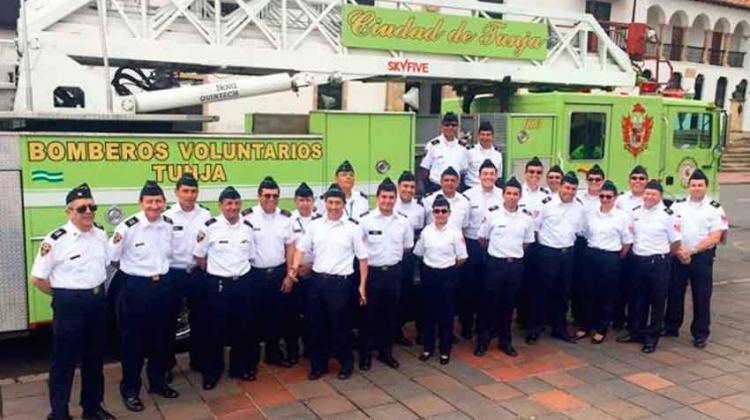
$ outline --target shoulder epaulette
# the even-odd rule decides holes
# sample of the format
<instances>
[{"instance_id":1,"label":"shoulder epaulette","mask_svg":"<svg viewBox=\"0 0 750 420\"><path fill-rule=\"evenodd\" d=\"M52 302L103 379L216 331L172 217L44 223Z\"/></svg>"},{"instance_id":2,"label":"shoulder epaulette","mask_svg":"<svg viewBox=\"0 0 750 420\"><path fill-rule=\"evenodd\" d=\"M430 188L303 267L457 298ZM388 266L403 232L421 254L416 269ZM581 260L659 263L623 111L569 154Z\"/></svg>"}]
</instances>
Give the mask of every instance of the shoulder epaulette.
<instances>
[{"instance_id":1,"label":"shoulder epaulette","mask_svg":"<svg viewBox=\"0 0 750 420\"><path fill-rule=\"evenodd\" d=\"M353 223L359 225L359 222L353 218L349 218L348 220Z\"/></svg>"},{"instance_id":2,"label":"shoulder epaulette","mask_svg":"<svg viewBox=\"0 0 750 420\"><path fill-rule=\"evenodd\" d=\"M419 205L424 207L424 205L422 201L422 200L421 196L420 198L417 198L416 203Z\"/></svg>"},{"instance_id":3,"label":"shoulder epaulette","mask_svg":"<svg viewBox=\"0 0 750 420\"><path fill-rule=\"evenodd\" d=\"M361 218L371 213L370 212L369 210L367 211L366 211L360 214L359 217Z\"/></svg>"},{"instance_id":4,"label":"shoulder epaulette","mask_svg":"<svg viewBox=\"0 0 750 420\"><path fill-rule=\"evenodd\" d=\"M522 208L521 211L525 214L529 216L533 216L531 212L527 209L526 208Z\"/></svg>"},{"instance_id":5,"label":"shoulder epaulette","mask_svg":"<svg viewBox=\"0 0 750 420\"><path fill-rule=\"evenodd\" d=\"M218 220L215 218L211 218L205 222L205 226L209 226L215 223Z\"/></svg>"},{"instance_id":6,"label":"shoulder epaulette","mask_svg":"<svg viewBox=\"0 0 750 420\"><path fill-rule=\"evenodd\" d=\"M138 223L139 221L139 219L135 216L134 216L127 220L126 220L125 224L127 227L131 227Z\"/></svg>"},{"instance_id":7,"label":"shoulder epaulette","mask_svg":"<svg viewBox=\"0 0 750 420\"><path fill-rule=\"evenodd\" d=\"M435 192L434 190L433 192L431 192L427 193L424 197L425 198L432 196Z\"/></svg>"},{"instance_id":8,"label":"shoulder epaulette","mask_svg":"<svg viewBox=\"0 0 750 420\"><path fill-rule=\"evenodd\" d=\"M291 217L291 212L285 209L281 209L280 212L280 214L286 217Z\"/></svg>"},{"instance_id":9,"label":"shoulder epaulette","mask_svg":"<svg viewBox=\"0 0 750 420\"><path fill-rule=\"evenodd\" d=\"M502 152L499 146L494 146L494 149L499 152Z\"/></svg>"},{"instance_id":10,"label":"shoulder epaulette","mask_svg":"<svg viewBox=\"0 0 750 420\"><path fill-rule=\"evenodd\" d=\"M711 200L710 203L710 205L716 208L720 208L720 206L721 206L719 202L715 200Z\"/></svg>"},{"instance_id":11,"label":"shoulder epaulette","mask_svg":"<svg viewBox=\"0 0 750 420\"><path fill-rule=\"evenodd\" d=\"M575 199L579 204L583 204L582 200L578 197L575 197Z\"/></svg>"},{"instance_id":12,"label":"shoulder epaulette","mask_svg":"<svg viewBox=\"0 0 750 420\"><path fill-rule=\"evenodd\" d=\"M368 199L368 198L367 194L363 193L365 192L359 191L359 193L363 198Z\"/></svg>"},{"instance_id":13,"label":"shoulder epaulette","mask_svg":"<svg viewBox=\"0 0 750 420\"><path fill-rule=\"evenodd\" d=\"M466 146L468 144L466 140L461 138L458 139L458 144L464 146Z\"/></svg>"},{"instance_id":14,"label":"shoulder epaulette","mask_svg":"<svg viewBox=\"0 0 750 420\"><path fill-rule=\"evenodd\" d=\"M467 143L466 148L468 150L470 150L474 149L476 145L468 145Z\"/></svg>"},{"instance_id":15,"label":"shoulder epaulette","mask_svg":"<svg viewBox=\"0 0 750 420\"><path fill-rule=\"evenodd\" d=\"M210 211L210 209L206 206L200 203L198 205L199 207Z\"/></svg>"},{"instance_id":16,"label":"shoulder epaulette","mask_svg":"<svg viewBox=\"0 0 750 420\"><path fill-rule=\"evenodd\" d=\"M171 205L167 205L165 208L165 211L171 209Z\"/></svg>"},{"instance_id":17,"label":"shoulder epaulette","mask_svg":"<svg viewBox=\"0 0 750 420\"><path fill-rule=\"evenodd\" d=\"M408 219L408 216L405 214L399 211L396 213L401 216L403 216L403 217Z\"/></svg>"},{"instance_id":18,"label":"shoulder epaulette","mask_svg":"<svg viewBox=\"0 0 750 420\"><path fill-rule=\"evenodd\" d=\"M316 213L313 215L311 220L315 220L320 218L323 216L320 214Z\"/></svg>"},{"instance_id":19,"label":"shoulder epaulette","mask_svg":"<svg viewBox=\"0 0 750 420\"><path fill-rule=\"evenodd\" d=\"M51 239L56 240L63 236L65 233L66 235L66 230L62 228L59 228L50 235Z\"/></svg>"},{"instance_id":20,"label":"shoulder epaulette","mask_svg":"<svg viewBox=\"0 0 750 420\"><path fill-rule=\"evenodd\" d=\"M254 227L251 222L246 219L243 219L243 223L251 228L255 228Z\"/></svg>"},{"instance_id":21,"label":"shoulder epaulette","mask_svg":"<svg viewBox=\"0 0 750 420\"><path fill-rule=\"evenodd\" d=\"M162 215L162 218L166 223L173 224L173 220L169 217L164 215Z\"/></svg>"},{"instance_id":22,"label":"shoulder epaulette","mask_svg":"<svg viewBox=\"0 0 750 420\"><path fill-rule=\"evenodd\" d=\"M664 209L664 210L667 214L672 215L674 214L674 211L667 207L665 208Z\"/></svg>"},{"instance_id":23,"label":"shoulder epaulette","mask_svg":"<svg viewBox=\"0 0 750 420\"><path fill-rule=\"evenodd\" d=\"M461 194L460 192L461 195L469 201L471 201L470 197L466 195L466 194L462 192Z\"/></svg>"},{"instance_id":24,"label":"shoulder epaulette","mask_svg":"<svg viewBox=\"0 0 750 420\"><path fill-rule=\"evenodd\" d=\"M440 140L436 138L429 142L431 143L429 144L436 145L440 143Z\"/></svg>"},{"instance_id":25,"label":"shoulder epaulette","mask_svg":"<svg viewBox=\"0 0 750 420\"><path fill-rule=\"evenodd\" d=\"M545 204L551 201L553 197L549 196L541 200L542 204Z\"/></svg>"},{"instance_id":26,"label":"shoulder epaulette","mask_svg":"<svg viewBox=\"0 0 750 420\"><path fill-rule=\"evenodd\" d=\"M242 216L245 216L252 213L253 212L252 207L248 207L241 212Z\"/></svg>"},{"instance_id":27,"label":"shoulder epaulette","mask_svg":"<svg viewBox=\"0 0 750 420\"><path fill-rule=\"evenodd\" d=\"M674 200L679 203L680 202L684 202L688 199L684 198L679 198L681 199Z\"/></svg>"},{"instance_id":28,"label":"shoulder epaulette","mask_svg":"<svg viewBox=\"0 0 750 420\"><path fill-rule=\"evenodd\" d=\"M642 205L638 205L631 210L634 211L642 207L640 206Z\"/></svg>"},{"instance_id":29,"label":"shoulder epaulette","mask_svg":"<svg viewBox=\"0 0 750 420\"><path fill-rule=\"evenodd\" d=\"M547 189L543 187L540 187L539 190L546 194L551 194L550 190Z\"/></svg>"},{"instance_id":30,"label":"shoulder epaulette","mask_svg":"<svg viewBox=\"0 0 750 420\"><path fill-rule=\"evenodd\" d=\"M96 222L93 222L93 225L99 229L102 230L104 230L104 227L100 224Z\"/></svg>"},{"instance_id":31,"label":"shoulder epaulette","mask_svg":"<svg viewBox=\"0 0 750 420\"><path fill-rule=\"evenodd\" d=\"M494 211L498 209L499 209L499 205L496 205L489 207L487 210L490 212Z\"/></svg>"}]
</instances>

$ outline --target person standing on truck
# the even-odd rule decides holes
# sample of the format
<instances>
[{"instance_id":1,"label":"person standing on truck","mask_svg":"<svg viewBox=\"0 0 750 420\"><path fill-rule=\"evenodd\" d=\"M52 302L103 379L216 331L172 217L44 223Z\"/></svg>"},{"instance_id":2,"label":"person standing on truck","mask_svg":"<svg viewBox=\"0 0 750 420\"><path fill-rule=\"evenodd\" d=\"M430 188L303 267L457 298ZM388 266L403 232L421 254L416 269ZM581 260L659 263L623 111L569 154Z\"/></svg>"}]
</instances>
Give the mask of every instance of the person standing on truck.
<instances>
[{"instance_id":1,"label":"person standing on truck","mask_svg":"<svg viewBox=\"0 0 750 420\"><path fill-rule=\"evenodd\" d=\"M265 343L265 363L285 367L292 367L290 359L299 353L297 337L294 333L295 316L292 292L295 283L287 274L287 267L291 265L294 252L294 241L291 235L291 213L278 207L280 188L276 181L268 175L261 182L258 188L258 204L242 213L253 226L255 243L255 255L253 263L257 273L253 280L259 289L259 305L255 310L258 315L257 323L261 331L260 337ZM282 339L285 343L287 352L283 352L280 345Z\"/></svg>"},{"instance_id":2,"label":"person standing on truck","mask_svg":"<svg viewBox=\"0 0 750 420\"><path fill-rule=\"evenodd\" d=\"M548 170L546 178L546 182L549 190L551 194L556 194L561 186L562 178L565 175L559 165L554 165Z\"/></svg>"},{"instance_id":3,"label":"person standing on truck","mask_svg":"<svg viewBox=\"0 0 750 420\"><path fill-rule=\"evenodd\" d=\"M538 273L531 286L531 294L528 332L526 338L528 344L536 344L547 323L551 324L553 337L566 342L576 342L568 332L567 320L569 289L573 273L574 257L573 249L577 235L584 230L584 212L582 203L575 197L578 181L574 172L568 172L564 177L558 195L545 198L540 212L536 220L538 246L536 262L539 266Z\"/></svg>"},{"instance_id":4,"label":"person standing on truck","mask_svg":"<svg viewBox=\"0 0 750 420\"><path fill-rule=\"evenodd\" d=\"M629 323L632 316L630 309L634 307L635 301L635 291L631 281L634 262L631 246L631 250L622 262L620 279L618 289L615 300L615 307L612 319L612 329L619 330L625 327L626 323ZM622 210L631 215L635 208L643 205L643 195L648 178L648 174L645 168L640 165L636 165L631 171L629 175L629 186L630 190L625 192L618 196L615 205L618 209Z\"/></svg>"},{"instance_id":5,"label":"person standing on truck","mask_svg":"<svg viewBox=\"0 0 750 420\"><path fill-rule=\"evenodd\" d=\"M620 273L621 262L628 253L632 243L632 224L628 213L615 207L614 203L617 196L617 187L610 181L605 181L602 186L599 196L601 201L599 208L586 212L585 236L587 246L584 259L586 266L581 275L586 276L579 284L581 310L576 338L581 339L589 335L593 344L600 344L604 341L611 321Z\"/></svg>"},{"instance_id":6,"label":"person standing on truck","mask_svg":"<svg viewBox=\"0 0 750 420\"><path fill-rule=\"evenodd\" d=\"M618 338L617 342L626 343L634 342L643 344L642 353L653 353L656 349L663 326L664 312L668 291L672 254L684 259L683 254L677 252L681 245L680 221L673 211L665 206L662 201L662 186L658 181L652 180L647 183L643 196L644 204L633 210L632 214L634 239L632 248L634 256L632 282L636 297L628 325L628 333Z\"/></svg>"},{"instance_id":7,"label":"person standing on truck","mask_svg":"<svg viewBox=\"0 0 750 420\"><path fill-rule=\"evenodd\" d=\"M468 147L468 165L464 180L466 187L471 188L480 185L480 168L486 160L490 160L496 169L497 179L502 178L503 170L502 154L499 148L493 145L494 133L494 129L491 123L487 121L482 121L479 126L478 133L478 137L479 143Z\"/></svg>"},{"instance_id":8,"label":"person standing on truck","mask_svg":"<svg viewBox=\"0 0 750 420\"><path fill-rule=\"evenodd\" d=\"M124 285L119 297L119 316L121 335L123 377L119 387L125 407L130 411L139 412L145 408L139 396L141 387L141 375L144 359L148 359L147 372L150 392L170 399L179 397L179 393L166 383L166 370L169 356L171 339L168 335L172 312L168 275L173 241L173 220L162 214L166 204L164 192L155 181L146 181L140 193L139 200L141 211L118 225L109 243L110 260L117 265L123 276Z\"/></svg>"},{"instance_id":9,"label":"person standing on truck","mask_svg":"<svg viewBox=\"0 0 750 420\"><path fill-rule=\"evenodd\" d=\"M498 344L501 351L511 357L517 357L517 352L511 342L512 336L511 331L512 317L516 305L523 269L523 256L525 251L534 240L534 223L528 211L521 209L518 205L522 192L522 187L515 177L511 177L502 190L503 202L498 206L490 207L486 218L479 229L478 236L483 248L487 250L486 268L483 273L481 295L478 335L474 354L481 357L486 353L494 331L498 331Z\"/></svg>"},{"instance_id":10,"label":"person standing on truck","mask_svg":"<svg viewBox=\"0 0 750 420\"><path fill-rule=\"evenodd\" d=\"M482 283L482 273L484 266L484 253L479 241L479 229L489 214L490 209L498 209L502 204L502 196L503 190L495 186L498 176L498 172L494 163L489 159L485 159L477 170L481 183L464 192L470 203L469 219L468 226L463 230L468 253L468 261L463 265L459 283L458 317L461 324L461 336L466 340L472 340L476 318L479 313L479 308L477 304L480 300L480 294Z\"/></svg>"},{"instance_id":11,"label":"person standing on truck","mask_svg":"<svg viewBox=\"0 0 750 420\"><path fill-rule=\"evenodd\" d=\"M193 253L198 265L207 272L206 301L208 317L207 322L211 326L206 336L206 349L205 360L202 367L203 389L210 390L216 387L224 368L224 344L226 339L231 348L229 360L229 377L253 382L256 378L256 370L258 342L257 326L253 325L258 301L253 268L250 261L255 257L255 235L252 223L240 217L241 197L235 188L228 186L219 194L220 216L208 220L196 236L197 244Z\"/></svg>"},{"instance_id":12,"label":"person standing on truck","mask_svg":"<svg viewBox=\"0 0 750 420\"><path fill-rule=\"evenodd\" d=\"M358 221L369 209L368 195L363 192L355 189L355 172L353 167L349 161L345 159L337 168L335 174L335 182L344 193L346 201L344 209L344 216L348 219L350 218ZM325 196L321 195L316 205L316 212L322 215L326 215Z\"/></svg>"},{"instance_id":13,"label":"person standing on truck","mask_svg":"<svg viewBox=\"0 0 750 420\"><path fill-rule=\"evenodd\" d=\"M396 342L401 345L409 347L413 344L403 333L403 326L408 322L414 319L417 332L417 338L420 342L421 328L421 285L416 284L415 275L415 258L411 249L404 257L402 263L402 273L401 294L399 299L400 319L396 333ZM406 216L413 231L413 237L417 239L424 226L425 210L421 199L415 199L416 187L416 177L411 171L403 171L398 180L398 199L394 207L395 211Z\"/></svg>"},{"instance_id":14,"label":"person standing on truck","mask_svg":"<svg viewBox=\"0 0 750 420\"><path fill-rule=\"evenodd\" d=\"M468 151L465 147L465 142L457 139L456 134L458 123L458 117L453 112L449 112L444 115L442 122L442 134L428 142L425 147L425 154L421 161L420 165L419 174L425 186L425 193L431 193L441 189L441 181L442 175L448 168L452 168L457 174L465 173L468 165Z\"/></svg>"},{"instance_id":15,"label":"person standing on truck","mask_svg":"<svg viewBox=\"0 0 750 420\"><path fill-rule=\"evenodd\" d=\"M713 284L713 264L717 246L725 236L729 228L727 217L719 202L711 199L706 194L709 182L702 170L696 169L689 178L688 187L690 191L690 197L677 200L672 207L681 222L683 242L681 250L682 257L673 262L674 268L670 282L664 331L662 335L677 337L684 318L684 300L688 281L692 293L693 319L690 330L693 338L693 343L696 348L704 348L709 334L711 296Z\"/></svg>"},{"instance_id":16,"label":"person standing on truck","mask_svg":"<svg viewBox=\"0 0 750 420\"><path fill-rule=\"evenodd\" d=\"M451 203L439 193L431 202L433 221L424 228L414 248L414 254L422 258L422 267L421 271L424 297L424 334L423 353L419 356L419 361L428 361L435 351L436 329L439 340L440 364L445 365L449 363L453 341L453 329L456 299L456 288L458 281L458 270L468 257L464 238L460 230L450 223Z\"/></svg>"},{"instance_id":17,"label":"person standing on truck","mask_svg":"<svg viewBox=\"0 0 750 420\"><path fill-rule=\"evenodd\" d=\"M402 261L410 252L414 244L413 230L406 215L395 212L394 208L397 198L397 186L388 177L377 187L377 208L364 217L360 221L368 253L368 272L367 291L368 303L365 309L365 320L360 338L360 349L359 370L370 370L372 349L378 351L378 360L396 370L399 366L398 361L393 357L392 348L395 337L393 333L399 325L401 285L403 268Z\"/></svg>"},{"instance_id":18,"label":"person standing on truck","mask_svg":"<svg viewBox=\"0 0 750 420\"><path fill-rule=\"evenodd\" d=\"M299 279L301 266L307 254L313 256L313 273L306 286L306 306L305 321L308 331L306 342L309 346L311 368L307 378L311 380L319 380L327 371L328 361L332 349L342 367L337 378L344 380L350 378L353 372L353 347L351 329L351 277L354 273L353 262L356 256L359 267L359 305L363 306L367 303L366 284L368 273L368 253L363 241L363 234L358 222L345 216L346 195L337 184L332 184L324 195L326 211L325 216L314 216L305 233L298 243L290 273L291 279Z\"/></svg>"},{"instance_id":19,"label":"person standing on truck","mask_svg":"<svg viewBox=\"0 0 750 420\"><path fill-rule=\"evenodd\" d=\"M449 166L442 174L440 178L441 186L441 190L427 195L424 199L424 207L430 210L436 197L441 196L451 204L451 209L449 223L460 232L468 226L470 205L469 199L463 194L457 191L460 179L458 172L452 167ZM425 218L426 224L432 223L434 212L429 210L425 212Z\"/></svg>"},{"instance_id":20,"label":"person standing on truck","mask_svg":"<svg viewBox=\"0 0 750 420\"><path fill-rule=\"evenodd\" d=\"M193 255L196 236L207 220L211 218L211 212L197 203L198 195L198 183L192 173L186 172L177 181L175 191L177 202L172 206L167 208L163 214L173 220L172 253L170 259L170 271L168 276L170 281L173 304L172 313L170 317L170 329L168 333L171 340L171 349L167 369L167 383L171 382L173 377L172 370L176 365L176 344L177 320L184 300L189 311L190 340L189 349L191 369L200 372L201 360L200 347L204 340L201 334L205 331L205 310L203 304L205 285L205 273L195 263Z\"/></svg>"},{"instance_id":21,"label":"person standing on truck","mask_svg":"<svg viewBox=\"0 0 750 420\"><path fill-rule=\"evenodd\" d=\"M102 226L94 221L97 208L89 186L84 183L72 189L66 196L66 212L68 223L48 234L42 241L31 270L31 283L45 294L52 296L53 323L52 346L49 373L49 397L51 413L47 416L47 420L67 420L72 418L69 413L69 402L77 361L81 359L81 395L80 402L83 409L82 418L87 420L114 419L102 406L104 392L103 359L106 337L106 304L104 286L107 276L106 268L109 264L107 252L107 236Z\"/></svg>"}]
</instances>

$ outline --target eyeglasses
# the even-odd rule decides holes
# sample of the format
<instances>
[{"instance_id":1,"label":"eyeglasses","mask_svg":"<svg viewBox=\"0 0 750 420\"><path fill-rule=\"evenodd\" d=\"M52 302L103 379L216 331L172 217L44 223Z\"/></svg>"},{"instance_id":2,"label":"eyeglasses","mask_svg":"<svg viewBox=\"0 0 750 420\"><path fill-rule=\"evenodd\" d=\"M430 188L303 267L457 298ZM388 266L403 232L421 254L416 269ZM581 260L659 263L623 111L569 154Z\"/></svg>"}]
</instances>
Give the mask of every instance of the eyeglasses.
<instances>
[{"instance_id":1,"label":"eyeglasses","mask_svg":"<svg viewBox=\"0 0 750 420\"><path fill-rule=\"evenodd\" d=\"M641 181L645 181L646 179L646 177L644 176L632 176L631 175L630 180L637 181L635 180Z\"/></svg>"},{"instance_id":2,"label":"eyeglasses","mask_svg":"<svg viewBox=\"0 0 750 420\"><path fill-rule=\"evenodd\" d=\"M527 170L526 172L530 174L542 175L542 170Z\"/></svg>"},{"instance_id":3,"label":"eyeglasses","mask_svg":"<svg viewBox=\"0 0 750 420\"><path fill-rule=\"evenodd\" d=\"M608 194L600 194L599 197L602 200L610 200L614 198L614 195Z\"/></svg>"},{"instance_id":4,"label":"eyeglasses","mask_svg":"<svg viewBox=\"0 0 750 420\"><path fill-rule=\"evenodd\" d=\"M85 214L87 210L91 211L93 213L97 211L98 207L97 205L93 204L89 205L82 205L73 209L80 214Z\"/></svg>"},{"instance_id":5,"label":"eyeglasses","mask_svg":"<svg viewBox=\"0 0 750 420\"><path fill-rule=\"evenodd\" d=\"M444 124L443 125L443 126L448 127L456 127L459 125L456 123L446 123Z\"/></svg>"},{"instance_id":6,"label":"eyeglasses","mask_svg":"<svg viewBox=\"0 0 750 420\"><path fill-rule=\"evenodd\" d=\"M602 182L603 180L603 178L599 177L589 177L588 180L588 182Z\"/></svg>"},{"instance_id":7,"label":"eyeglasses","mask_svg":"<svg viewBox=\"0 0 750 420\"><path fill-rule=\"evenodd\" d=\"M277 199L281 196L278 194L262 194L261 197L265 199Z\"/></svg>"},{"instance_id":8,"label":"eyeglasses","mask_svg":"<svg viewBox=\"0 0 750 420\"><path fill-rule=\"evenodd\" d=\"M449 213L449 210L447 209L433 209L433 214L445 214Z\"/></svg>"}]
</instances>

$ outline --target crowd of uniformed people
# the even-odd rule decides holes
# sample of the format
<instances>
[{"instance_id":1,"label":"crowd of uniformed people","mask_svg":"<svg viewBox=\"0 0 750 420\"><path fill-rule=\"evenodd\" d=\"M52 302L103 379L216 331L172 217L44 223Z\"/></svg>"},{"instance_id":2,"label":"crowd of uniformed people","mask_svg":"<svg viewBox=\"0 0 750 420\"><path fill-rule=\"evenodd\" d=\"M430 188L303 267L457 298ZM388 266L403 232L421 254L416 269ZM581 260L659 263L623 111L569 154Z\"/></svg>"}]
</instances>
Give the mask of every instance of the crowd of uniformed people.
<instances>
[{"instance_id":1,"label":"crowd of uniformed people","mask_svg":"<svg viewBox=\"0 0 750 420\"><path fill-rule=\"evenodd\" d=\"M475 341L475 356L485 356L494 337L501 352L516 357L511 331L514 318L525 330L525 341L533 346L547 330L551 337L571 343L584 339L600 345L609 331L625 329L616 341L639 343L645 353L655 352L660 336L677 336L684 319L684 296L689 282L693 296L693 345L703 348L709 335L712 268L716 248L729 227L721 205L707 196L708 178L698 169L689 177L689 196L665 205L661 183L649 179L646 168L636 165L629 174L629 190L621 193L597 164L585 173L586 188L579 188L579 177L554 165L547 172L537 157L526 162L522 183L514 177L502 182L502 155L493 145L493 127L484 121L479 128L479 143L469 148L456 137L457 117L449 113L443 119L442 134L428 143L418 173L403 172L395 183L387 178L377 187L375 207L371 209L366 195L356 189L354 168L346 161L337 168L334 182L318 200L304 182L294 191L294 212L279 208L280 186L269 176L257 188L257 205L243 210L243 197L231 186L219 193L219 214L213 215L199 204L199 183L187 172L175 184L176 203L168 207L163 189L152 180L145 183L139 197L141 211L120 222L110 238L94 220L97 206L87 183L73 189L66 197L68 223L44 237L33 266L32 283L53 297L53 344L49 378L50 420L66 419L75 367L81 362L83 419L114 419L104 408L102 367L106 333L105 281L109 264L116 266L116 310L123 375L119 390L127 410L143 411L140 395L144 362L149 392L169 399L180 396L170 385L174 360L176 321L182 303L187 302L191 332L190 367L202 374L204 390L213 389L226 371L229 377L253 382L262 357L267 364L290 368L308 355L310 381L326 375L331 355L339 361L338 379L345 380L353 374L355 347L359 370L370 370L374 352L378 361L394 369L400 367L391 350L395 344L413 346L401 328L414 320L423 362L436 356L440 364L449 364L452 346L460 340L454 333L454 319L458 316L461 338ZM429 193L423 200L415 197L420 177ZM231 347L225 367L225 345Z\"/></svg>"}]
</instances>

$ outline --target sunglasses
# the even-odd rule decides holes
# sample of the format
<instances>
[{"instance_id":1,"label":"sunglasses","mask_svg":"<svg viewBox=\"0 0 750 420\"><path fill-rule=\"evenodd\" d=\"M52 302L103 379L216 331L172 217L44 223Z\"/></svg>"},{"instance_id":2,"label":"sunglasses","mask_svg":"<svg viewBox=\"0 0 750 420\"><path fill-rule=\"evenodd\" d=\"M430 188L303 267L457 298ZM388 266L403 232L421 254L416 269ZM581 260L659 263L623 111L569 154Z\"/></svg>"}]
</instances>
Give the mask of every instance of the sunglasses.
<instances>
[{"instance_id":1,"label":"sunglasses","mask_svg":"<svg viewBox=\"0 0 750 420\"><path fill-rule=\"evenodd\" d=\"M540 170L527 170L526 172L530 174L542 175L542 171Z\"/></svg>"},{"instance_id":2,"label":"sunglasses","mask_svg":"<svg viewBox=\"0 0 750 420\"><path fill-rule=\"evenodd\" d=\"M281 196L278 194L262 194L261 197L265 199L277 199Z\"/></svg>"},{"instance_id":3,"label":"sunglasses","mask_svg":"<svg viewBox=\"0 0 750 420\"><path fill-rule=\"evenodd\" d=\"M444 123L443 126L450 127L455 127L459 125L456 123Z\"/></svg>"},{"instance_id":4,"label":"sunglasses","mask_svg":"<svg viewBox=\"0 0 750 420\"><path fill-rule=\"evenodd\" d=\"M603 180L603 178L599 177L589 177L588 180L590 182L602 182Z\"/></svg>"},{"instance_id":5,"label":"sunglasses","mask_svg":"<svg viewBox=\"0 0 750 420\"><path fill-rule=\"evenodd\" d=\"M97 211L98 207L97 205L93 204L91 205L84 205L74 208L75 211L80 214L85 214L87 210L91 211L92 213Z\"/></svg>"},{"instance_id":6,"label":"sunglasses","mask_svg":"<svg viewBox=\"0 0 750 420\"><path fill-rule=\"evenodd\" d=\"M447 209L433 209L433 214L445 214L449 213L449 210Z\"/></svg>"},{"instance_id":7,"label":"sunglasses","mask_svg":"<svg viewBox=\"0 0 750 420\"><path fill-rule=\"evenodd\" d=\"M646 179L646 177L644 176L631 176L630 179L636 181L636 180L641 181L645 181Z\"/></svg>"},{"instance_id":8,"label":"sunglasses","mask_svg":"<svg viewBox=\"0 0 750 420\"><path fill-rule=\"evenodd\" d=\"M554 180L561 180L562 178L561 176L555 175L549 175L548 174L547 179Z\"/></svg>"},{"instance_id":9,"label":"sunglasses","mask_svg":"<svg viewBox=\"0 0 750 420\"><path fill-rule=\"evenodd\" d=\"M600 194L599 197L602 200L610 200L614 198L614 195L608 194Z\"/></svg>"}]
</instances>

